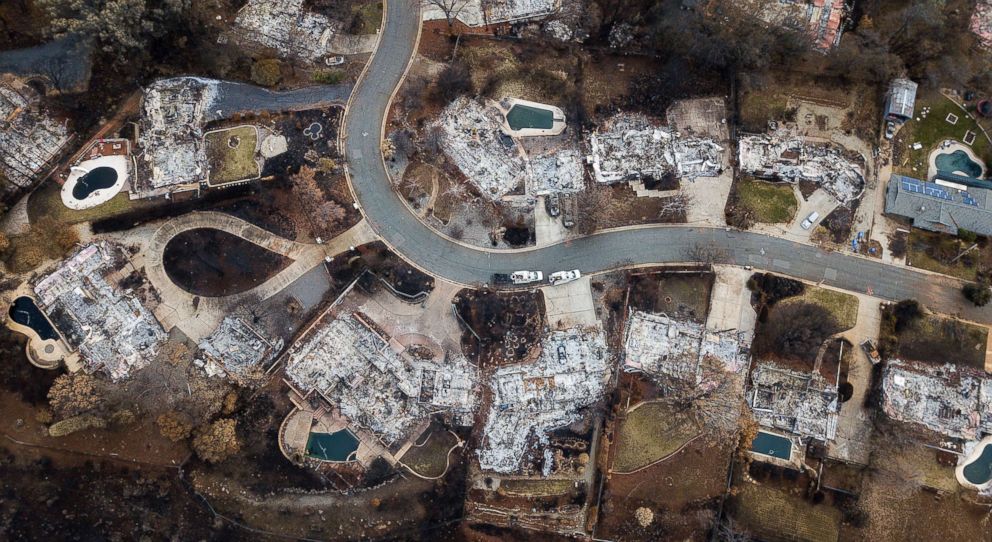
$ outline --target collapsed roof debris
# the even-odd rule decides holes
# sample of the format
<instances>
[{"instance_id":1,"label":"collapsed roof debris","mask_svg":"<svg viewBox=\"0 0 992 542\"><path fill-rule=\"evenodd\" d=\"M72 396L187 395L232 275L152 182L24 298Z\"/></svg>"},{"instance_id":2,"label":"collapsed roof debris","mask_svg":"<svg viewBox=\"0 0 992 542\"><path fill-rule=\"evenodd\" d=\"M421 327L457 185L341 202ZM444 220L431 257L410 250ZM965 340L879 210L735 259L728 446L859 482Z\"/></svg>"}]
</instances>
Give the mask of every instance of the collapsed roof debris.
<instances>
[{"instance_id":1,"label":"collapsed roof debris","mask_svg":"<svg viewBox=\"0 0 992 542\"><path fill-rule=\"evenodd\" d=\"M814 48L825 53L839 44L842 36L844 23L849 9L845 0L747 0L743 2L734 0L734 4L741 12L754 14L760 20L769 25L793 30L807 35L811 41ZM706 13L712 13L716 16L723 16L716 5L724 0L710 0L710 5L704 8Z\"/></svg>"},{"instance_id":2,"label":"collapsed roof debris","mask_svg":"<svg viewBox=\"0 0 992 542\"><path fill-rule=\"evenodd\" d=\"M970 29L977 37L983 47L992 49L992 0L978 0L974 11L970 21Z\"/></svg>"},{"instance_id":3,"label":"collapsed roof debris","mask_svg":"<svg viewBox=\"0 0 992 542\"><path fill-rule=\"evenodd\" d=\"M951 364L941 366L892 360L887 365L883 375L882 387L883 395L883 410L889 417L903 422L919 424L946 436L974 440L992 433L992 380L981 372Z\"/></svg>"},{"instance_id":4,"label":"collapsed roof debris","mask_svg":"<svg viewBox=\"0 0 992 542\"><path fill-rule=\"evenodd\" d=\"M746 135L739 139L739 162L741 172L763 178L776 179L792 183L807 181L815 183L837 199L842 205L847 205L861 196L865 183L862 167L845 157L842 152L833 146L807 143L802 137L778 132L762 135Z\"/></svg>"},{"instance_id":5,"label":"collapsed roof debris","mask_svg":"<svg viewBox=\"0 0 992 542\"><path fill-rule=\"evenodd\" d=\"M40 96L28 86L10 79L0 79L0 174L16 186L23 188L29 187L37 176L60 152L70 139L68 132L64 124L56 121L39 108Z\"/></svg>"},{"instance_id":6,"label":"collapsed roof debris","mask_svg":"<svg viewBox=\"0 0 992 542\"><path fill-rule=\"evenodd\" d=\"M78 349L87 371L105 370L115 380L126 377L131 371L145 366L168 337L150 311L145 308L132 289L122 290L119 283L129 265L120 248L107 242L85 246L54 272L38 282L34 289L40 306L47 314L72 348Z\"/></svg>"},{"instance_id":7,"label":"collapsed roof debris","mask_svg":"<svg viewBox=\"0 0 992 542\"><path fill-rule=\"evenodd\" d=\"M832 441L836 435L838 416L840 405L836 385L832 385L818 372L802 373L767 363L758 363L751 375L753 388L747 398L755 418L761 426L787 431L802 438L811 438L826 442Z\"/></svg>"},{"instance_id":8,"label":"collapsed roof debris","mask_svg":"<svg viewBox=\"0 0 992 542\"><path fill-rule=\"evenodd\" d=\"M700 384L703 377L704 360L708 359L720 362L725 371L737 373L747 365L750 346L750 333L736 330L709 331L701 324L688 320L675 320L664 314L652 314L637 310L628 319L626 328L624 369L628 371L641 371L655 378L668 378Z\"/></svg>"},{"instance_id":9,"label":"collapsed roof debris","mask_svg":"<svg viewBox=\"0 0 992 542\"><path fill-rule=\"evenodd\" d=\"M672 129L662 126L641 114L619 114L606 121L601 131L592 133L589 137L590 155L585 159L592 165L596 182L608 184L646 179L661 179L669 174L682 179L693 180L697 177L716 177L722 169L720 154L724 149L711 139L682 137Z\"/></svg>"},{"instance_id":10,"label":"collapsed roof debris","mask_svg":"<svg viewBox=\"0 0 992 542\"><path fill-rule=\"evenodd\" d=\"M304 10L304 0L249 0L247 4L240 10L235 20L235 26L239 32L237 36L241 41L276 50L280 55L297 57L313 62L332 52L330 48L331 39L338 30L335 24L327 17Z\"/></svg>"},{"instance_id":11,"label":"collapsed roof debris","mask_svg":"<svg viewBox=\"0 0 992 542\"><path fill-rule=\"evenodd\" d=\"M478 380L477 369L462 358L433 361L416 359L404 353L396 353L402 347L382 334L363 314L356 312L317 326L311 336L297 343L291 351L286 373L291 381L305 391L315 390L331 403L338 406L341 413L353 423L371 431L390 445L405 440L416 424L435 412L449 411L455 415L457 423L470 425L477 398L475 387Z\"/></svg>"},{"instance_id":12,"label":"collapsed roof debris","mask_svg":"<svg viewBox=\"0 0 992 542\"><path fill-rule=\"evenodd\" d=\"M531 442L532 435L536 437L538 445L549 444L548 432L575 422L580 418L580 410L598 401L603 395L611 375L604 333L598 328L585 329L574 328L569 330L552 332L543 340L541 356L535 362L502 367L495 372L490 381L494 397L483 432L484 436L478 454L480 467L485 470L508 473L518 470Z\"/></svg>"},{"instance_id":13,"label":"collapsed roof debris","mask_svg":"<svg viewBox=\"0 0 992 542\"><path fill-rule=\"evenodd\" d=\"M207 179L208 171L202 128L205 117L217 95L217 81L193 77L180 77L156 81L145 90L139 142L142 152L139 162L140 173L135 182L135 191L143 197L163 194L180 185L196 184Z\"/></svg>"},{"instance_id":14,"label":"collapsed roof debris","mask_svg":"<svg viewBox=\"0 0 992 542\"><path fill-rule=\"evenodd\" d=\"M485 197L498 199L519 188L526 175L526 164L518 144L500 131L502 116L497 108L464 97L456 100L446 107L437 122L442 131L442 147L448 156Z\"/></svg>"},{"instance_id":15,"label":"collapsed roof debris","mask_svg":"<svg viewBox=\"0 0 992 542\"><path fill-rule=\"evenodd\" d=\"M581 191L584 187L583 182L583 168L581 154L576 149L564 149L557 152L553 152L536 157L530 161L530 171L528 177L528 193L532 195L546 195L552 193L573 193Z\"/></svg>"},{"instance_id":16,"label":"collapsed roof debris","mask_svg":"<svg viewBox=\"0 0 992 542\"><path fill-rule=\"evenodd\" d=\"M271 339L266 337L257 329L236 316L226 316L210 336L203 339L198 345L207 362L212 362L222 367L227 374L236 381L244 383L249 382L262 371L262 365L273 358L283 346L282 339Z\"/></svg>"},{"instance_id":17,"label":"collapsed roof debris","mask_svg":"<svg viewBox=\"0 0 992 542\"><path fill-rule=\"evenodd\" d=\"M468 26L482 26L544 17L558 11L561 5L561 0L461 0L453 4L457 9L453 11L452 15ZM444 11L433 3L425 1L423 9L423 20L442 20L446 18Z\"/></svg>"}]
</instances>

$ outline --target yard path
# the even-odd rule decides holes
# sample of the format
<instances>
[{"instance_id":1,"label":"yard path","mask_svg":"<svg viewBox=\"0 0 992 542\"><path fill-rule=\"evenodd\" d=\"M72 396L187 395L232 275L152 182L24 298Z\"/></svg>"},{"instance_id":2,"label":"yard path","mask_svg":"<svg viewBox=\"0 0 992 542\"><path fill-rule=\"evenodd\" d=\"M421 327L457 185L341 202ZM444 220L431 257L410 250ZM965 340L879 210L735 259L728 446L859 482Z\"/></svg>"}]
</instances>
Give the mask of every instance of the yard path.
<instances>
[{"instance_id":1,"label":"yard path","mask_svg":"<svg viewBox=\"0 0 992 542\"><path fill-rule=\"evenodd\" d=\"M352 247L375 241L375 236L364 220L323 245L296 242L279 236L243 220L227 214L207 211L190 213L168 221L158 227L147 240L147 244L141 252L146 275L161 297L161 303L155 310L155 314L166 330L178 325L191 339L198 340L208 335L226 314L243 302L262 301L275 295L315 267L323 264L324 259L346 252ZM291 264L274 276L256 287L241 293L219 297L197 296L182 289L169 278L164 267L163 256L166 245L179 234L196 229L214 229L223 231L293 260Z\"/></svg>"}]
</instances>

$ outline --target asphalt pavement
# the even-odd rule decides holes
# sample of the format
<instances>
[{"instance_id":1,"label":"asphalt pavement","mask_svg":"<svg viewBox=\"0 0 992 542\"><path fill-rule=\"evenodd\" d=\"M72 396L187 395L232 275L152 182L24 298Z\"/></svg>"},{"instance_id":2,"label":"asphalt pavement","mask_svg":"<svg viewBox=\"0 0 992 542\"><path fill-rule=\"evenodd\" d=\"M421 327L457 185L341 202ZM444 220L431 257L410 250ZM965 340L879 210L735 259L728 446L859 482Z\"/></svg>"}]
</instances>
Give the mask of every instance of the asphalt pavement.
<instances>
[{"instance_id":1,"label":"asphalt pavement","mask_svg":"<svg viewBox=\"0 0 992 542\"><path fill-rule=\"evenodd\" d=\"M640 264L677 263L704 259L710 262L745 265L890 300L916 298L937 311L980 322L992 322L992 307L978 309L966 301L960 293L961 283L952 278L885 264L879 261L848 254L825 251L817 247L757 233L710 228L660 225L609 231L551 246L510 251L496 251L463 245L436 232L416 218L393 189L381 156L380 144L386 115L394 89L399 86L416 47L420 26L419 2L389 0L379 45L350 99L343 133L344 147L353 189L365 217L376 232L408 261L438 277L469 285L488 282L493 273L506 273L522 269L543 271L546 276L553 271L576 268L587 274Z\"/></svg>"}]
</instances>

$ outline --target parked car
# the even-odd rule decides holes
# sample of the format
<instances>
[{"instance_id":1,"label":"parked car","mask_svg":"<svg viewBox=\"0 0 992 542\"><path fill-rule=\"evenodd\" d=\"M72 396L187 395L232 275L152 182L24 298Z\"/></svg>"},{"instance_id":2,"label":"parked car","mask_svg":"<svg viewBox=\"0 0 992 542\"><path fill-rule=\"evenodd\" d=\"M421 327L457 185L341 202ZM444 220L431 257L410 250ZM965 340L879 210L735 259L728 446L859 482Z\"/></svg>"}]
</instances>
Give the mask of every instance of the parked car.
<instances>
[{"instance_id":1,"label":"parked car","mask_svg":"<svg viewBox=\"0 0 992 542\"><path fill-rule=\"evenodd\" d=\"M345 63L345 58L342 56L332 56L334 57L329 57L325 59L325 64L328 66L336 66L341 65Z\"/></svg>"},{"instance_id":2,"label":"parked car","mask_svg":"<svg viewBox=\"0 0 992 542\"><path fill-rule=\"evenodd\" d=\"M581 276L579 269L568 271L560 271L549 274L549 282L553 285L564 284L579 279Z\"/></svg>"},{"instance_id":3,"label":"parked car","mask_svg":"<svg viewBox=\"0 0 992 542\"><path fill-rule=\"evenodd\" d=\"M885 139L893 139L896 128L896 124L892 121L887 121L885 128Z\"/></svg>"},{"instance_id":4,"label":"parked car","mask_svg":"<svg viewBox=\"0 0 992 542\"><path fill-rule=\"evenodd\" d=\"M819 218L818 212L812 212L802 221L801 226L803 229L807 230L811 229L816 222Z\"/></svg>"},{"instance_id":5,"label":"parked car","mask_svg":"<svg viewBox=\"0 0 992 542\"><path fill-rule=\"evenodd\" d=\"M506 274L493 274L493 284L512 284L519 285L542 281L544 277L542 271L531 271L524 270Z\"/></svg>"},{"instance_id":6,"label":"parked car","mask_svg":"<svg viewBox=\"0 0 992 542\"><path fill-rule=\"evenodd\" d=\"M544 201L547 214L552 217L558 217L561 213L560 199L558 194L550 194L546 196Z\"/></svg>"}]
</instances>

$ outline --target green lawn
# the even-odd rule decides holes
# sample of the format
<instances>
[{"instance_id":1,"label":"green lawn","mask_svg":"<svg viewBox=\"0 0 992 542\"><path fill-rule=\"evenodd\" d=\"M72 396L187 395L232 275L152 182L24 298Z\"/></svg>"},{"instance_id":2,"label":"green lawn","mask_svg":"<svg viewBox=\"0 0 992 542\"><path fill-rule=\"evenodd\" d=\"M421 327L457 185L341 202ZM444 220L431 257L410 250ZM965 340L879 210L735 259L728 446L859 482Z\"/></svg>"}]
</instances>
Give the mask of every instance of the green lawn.
<instances>
[{"instance_id":1,"label":"green lawn","mask_svg":"<svg viewBox=\"0 0 992 542\"><path fill-rule=\"evenodd\" d=\"M350 32L357 35L368 34L375 34L380 28L383 12L382 2L370 2L363 5L357 5L352 8L353 17Z\"/></svg>"},{"instance_id":2,"label":"green lawn","mask_svg":"<svg viewBox=\"0 0 992 542\"><path fill-rule=\"evenodd\" d=\"M778 93L762 89L745 92L741 100L740 111L741 122L746 130L754 132L765 132L769 120L786 120L790 117L788 105L788 95L784 93Z\"/></svg>"},{"instance_id":3,"label":"green lawn","mask_svg":"<svg viewBox=\"0 0 992 542\"><path fill-rule=\"evenodd\" d=\"M618 432L618 438L612 469L618 472L629 472L648 465L673 453L701 431L696 422L686 417L674 413L671 408L661 403L647 403L630 412L621 422Z\"/></svg>"},{"instance_id":4,"label":"green lawn","mask_svg":"<svg viewBox=\"0 0 992 542\"><path fill-rule=\"evenodd\" d=\"M856 325L859 302L858 298L852 295L814 286L807 285L803 295L789 298L782 301L780 305L786 305L790 303L803 302L813 303L822 306L830 311L836 319L842 331L850 329Z\"/></svg>"},{"instance_id":5,"label":"green lawn","mask_svg":"<svg viewBox=\"0 0 992 542\"><path fill-rule=\"evenodd\" d=\"M738 195L740 204L752 211L757 222L766 223L787 223L791 221L798 208L798 204L791 185L783 184L777 184L751 179L742 179L738 187Z\"/></svg>"},{"instance_id":6,"label":"green lawn","mask_svg":"<svg viewBox=\"0 0 992 542\"><path fill-rule=\"evenodd\" d=\"M911 120L901 129L894 144L898 147L897 161L894 165L896 173L921 178L926 176L927 172L929 155L943 140L952 139L962 142L967 131L973 131L977 136L971 147L974 151L987 165L992 164L992 145L982 132L973 118L955 103L939 93L932 93L918 97L915 106L915 114L921 121ZM948 114L955 114L958 118L957 124L951 124L946 121ZM925 106L931 108L925 119L919 115ZM910 147L917 142L922 143L922 148L916 151Z\"/></svg>"},{"instance_id":7,"label":"green lawn","mask_svg":"<svg viewBox=\"0 0 992 542\"><path fill-rule=\"evenodd\" d=\"M942 253L955 254L968 247L955 237L912 228L907 245L907 261L911 266L971 281L976 281L978 268L970 258L961 258L953 264L947 264L932 255ZM951 256L946 261L955 257Z\"/></svg>"},{"instance_id":8,"label":"green lawn","mask_svg":"<svg viewBox=\"0 0 992 542\"><path fill-rule=\"evenodd\" d=\"M144 208L154 207L155 203L151 200L130 200L127 193L123 191L104 204L85 210L71 210L63 205L60 194L61 188L55 181L48 181L34 192L30 197L28 203L28 214L31 222L35 223L44 218L50 218L61 224L74 224L97 220Z\"/></svg>"},{"instance_id":9,"label":"green lawn","mask_svg":"<svg viewBox=\"0 0 992 542\"><path fill-rule=\"evenodd\" d=\"M521 480L506 480L501 482L500 489L509 495L529 497L545 497L565 494L574 488L574 482L571 480L562 480L554 479L542 480L538 479L532 480Z\"/></svg>"},{"instance_id":10,"label":"green lawn","mask_svg":"<svg viewBox=\"0 0 992 542\"><path fill-rule=\"evenodd\" d=\"M255 178L260 175L260 169L255 157L258 140L256 128L249 126L240 126L233 128L210 133L204 137L206 152L210 170L209 179L211 185L216 185ZM231 144L236 141L235 147Z\"/></svg>"}]
</instances>

